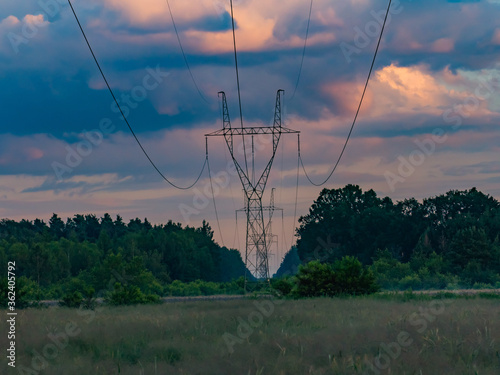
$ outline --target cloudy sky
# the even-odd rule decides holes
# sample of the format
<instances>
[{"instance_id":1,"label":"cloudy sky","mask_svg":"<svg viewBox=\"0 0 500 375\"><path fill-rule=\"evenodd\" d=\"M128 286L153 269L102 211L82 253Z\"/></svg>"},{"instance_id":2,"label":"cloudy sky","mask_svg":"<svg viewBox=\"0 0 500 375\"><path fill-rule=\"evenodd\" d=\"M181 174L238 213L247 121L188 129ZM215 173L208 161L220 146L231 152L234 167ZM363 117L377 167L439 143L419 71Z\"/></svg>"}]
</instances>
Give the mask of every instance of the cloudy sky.
<instances>
[{"instance_id":1,"label":"cloudy sky","mask_svg":"<svg viewBox=\"0 0 500 375\"><path fill-rule=\"evenodd\" d=\"M205 192L210 186L206 169L195 190L179 191L164 183L145 157L118 113L66 2L62 0L2 0L0 7L0 89L1 110L0 147L0 218L49 218L54 211L64 218L78 213L119 214L127 219L141 217L160 224L170 219L195 226L206 218L216 230L215 211ZM380 51L356 128L338 170L325 188L339 188L350 182L397 200L412 196L419 198L473 186L500 199L499 134L497 124L500 117L500 0L451 1L394 1ZM205 157L205 134L221 127L219 91L226 91L233 126L240 126L228 0L169 0L195 83L185 65L165 0L73 0L73 4L109 82L136 133L158 168L176 184L189 185L200 171ZM307 50L298 88L293 96L300 67L310 1L234 0L244 126L266 126L272 123L276 90L285 89L285 126L301 131L302 156L311 179L320 183L332 168L351 125L372 58L387 0L314 0ZM216 239L227 246L244 247L244 219L235 226L235 210L243 205L242 185L227 164L229 156L222 138L209 139L211 173L220 177L216 197L223 235L216 231ZM297 163L297 136L285 135L282 140L267 188L276 188L276 204L284 209L284 223L278 211L273 225L281 250L292 241ZM322 188L311 186L300 172L297 216L304 214ZM268 139L256 139L258 175L268 153Z\"/></svg>"}]
</instances>

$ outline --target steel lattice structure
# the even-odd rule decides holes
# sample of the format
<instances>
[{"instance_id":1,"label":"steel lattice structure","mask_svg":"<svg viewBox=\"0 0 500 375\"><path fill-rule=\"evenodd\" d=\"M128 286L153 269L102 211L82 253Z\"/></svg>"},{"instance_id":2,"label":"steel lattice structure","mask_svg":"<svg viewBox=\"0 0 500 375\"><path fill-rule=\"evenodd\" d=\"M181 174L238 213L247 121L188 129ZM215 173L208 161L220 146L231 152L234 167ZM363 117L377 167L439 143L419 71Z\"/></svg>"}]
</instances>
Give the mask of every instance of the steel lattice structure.
<instances>
[{"instance_id":1,"label":"steel lattice structure","mask_svg":"<svg viewBox=\"0 0 500 375\"><path fill-rule=\"evenodd\" d=\"M225 140L243 187L246 201L244 210L247 218L245 261L246 267L259 279L269 279L269 263L268 259L270 242L267 238L271 217L267 224L264 218L264 212L270 209L262 206L262 200L280 140L282 134L296 134L300 132L282 126L282 94L284 90L277 90L273 127L250 127L232 128L225 94L222 90L219 95L222 99L222 112L223 128L212 133L206 134L206 136L223 136ZM264 170L258 179L254 180L240 165L234 154L234 136L272 135L273 143L272 155ZM252 155L254 153L252 141Z\"/></svg>"},{"instance_id":2,"label":"steel lattice structure","mask_svg":"<svg viewBox=\"0 0 500 375\"><path fill-rule=\"evenodd\" d=\"M275 206L274 199L274 194L275 188L273 188L271 192L270 205L268 206L262 206L262 212L269 212L269 218L266 225L265 230L265 238L267 245L267 254L269 259L269 252L273 243L278 241L274 239L278 237L272 233L272 220L274 211L283 211L283 209ZM238 213L241 212L248 214L248 209L245 201L245 207L241 209L236 210L236 225L238 222Z\"/></svg>"}]
</instances>

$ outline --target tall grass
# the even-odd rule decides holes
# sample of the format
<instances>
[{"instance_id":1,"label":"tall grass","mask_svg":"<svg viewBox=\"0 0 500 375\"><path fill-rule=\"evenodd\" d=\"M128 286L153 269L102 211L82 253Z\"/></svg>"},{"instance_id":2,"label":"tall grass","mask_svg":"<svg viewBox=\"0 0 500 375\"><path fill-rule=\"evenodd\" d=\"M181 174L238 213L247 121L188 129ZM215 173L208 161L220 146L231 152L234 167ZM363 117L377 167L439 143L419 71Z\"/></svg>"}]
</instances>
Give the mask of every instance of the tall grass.
<instances>
[{"instance_id":1,"label":"tall grass","mask_svg":"<svg viewBox=\"0 0 500 375\"><path fill-rule=\"evenodd\" d=\"M414 342L400 353L381 374L470 374L491 375L500 373L500 299L439 299L445 303L445 309L420 333L412 323L412 315L428 308L431 300L426 297L412 298L407 296L406 300L377 297L369 297L326 299L286 300L274 307L274 312L263 320L243 342L234 346L231 354L222 336L225 332L236 335L241 320L248 321L249 314L256 311L255 300L191 302L131 307L104 307L91 319L90 315L80 316L75 309L61 308L19 310L17 333L17 365L30 366L34 351L40 354L50 341L48 334L55 331L60 332L70 320L81 330L55 358L48 360L48 367L38 373L55 375L144 374L201 374L205 375L246 374L373 374L369 367L381 349L381 343L389 344L396 341L402 331L407 331ZM6 326L2 318L2 333Z\"/></svg>"}]
</instances>

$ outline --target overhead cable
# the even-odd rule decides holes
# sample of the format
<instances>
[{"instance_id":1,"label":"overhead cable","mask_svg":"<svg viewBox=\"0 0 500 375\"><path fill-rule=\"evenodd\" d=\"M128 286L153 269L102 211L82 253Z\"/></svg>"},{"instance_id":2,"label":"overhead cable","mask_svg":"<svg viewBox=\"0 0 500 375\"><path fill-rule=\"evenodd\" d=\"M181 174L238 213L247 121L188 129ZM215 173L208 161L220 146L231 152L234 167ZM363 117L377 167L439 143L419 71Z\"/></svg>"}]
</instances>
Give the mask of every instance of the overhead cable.
<instances>
[{"instance_id":1,"label":"overhead cable","mask_svg":"<svg viewBox=\"0 0 500 375\"><path fill-rule=\"evenodd\" d=\"M213 186L212 178L209 160L208 147L208 137L206 137L206 160L209 177L212 196L212 200L213 202L218 229L221 240L223 246L225 246L220 224L218 212L216 203L215 194Z\"/></svg>"},{"instance_id":2,"label":"overhead cable","mask_svg":"<svg viewBox=\"0 0 500 375\"><path fill-rule=\"evenodd\" d=\"M307 178L309 182L313 185L318 187L323 185L327 183L332 176L336 170L343 156L347 146L350 139L358 117L365 95L372 73L376 59L379 49L389 13L392 2L392 0L389 0L389 2L386 13L376 48L368 75L355 116L349 132L340 154L332 170L328 176L324 181L320 183L316 183L312 181L307 172L303 161L301 156L300 158L300 162Z\"/></svg>"},{"instance_id":3,"label":"overhead cable","mask_svg":"<svg viewBox=\"0 0 500 375\"><path fill-rule=\"evenodd\" d=\"M232 25L233 43L235 61L235 65L237 82L237 86L239 106L240 120L242 129L244 128L243 121L241 94L240 86L239 73L237 53L236 39L235 32L235 25L233 7L233 2L234 1L230 0L231 14ZM248 166L246 150L246 145L244 139L244 135L242 131L243 148L244 152L244 157L246 172L248 176Z\"/></svg>"},{"instance_id":4,"label":"overhead cable","mask_svg":"<svg viewBox=\"0 0 500 375\"><path fill-rule=\"evenodd\" d=\"M301 74L303 67L306 51L309 34L310 24L313 5L313 0L311 0L310 4L308 20L307 25L306 32L302 54L301 62L295 86L293 93L290 98L290 100L293 100L297 90L301 76Z\"/></svg>"},{"instance_id":5,"label":"overhead cable","mask_svg":"<svg viewBox=\"0 0 500 375\"><path fill-rule=\"evenodd\" d=\"M103 71L93 50L81 24L73 6L70 0L68 2L82 34L90 51L102 77L113 99L123 118L135 140L150 163L159 175L169 184L173 187L180 190L186 190L190 189L195 186L200 179L207 164L207 158L205 158L203 165L199 174L195 181L190 185L186 187L182 187L170 181L159 169L153 161L147 152L138 138L129 122L126 117Z\"/></svg>"},{"instance_id":6,"label":"overhead cable","mask_svg":"<svg viewBox=\"0 0 500 375\"><path fill-rule=\"evenodd\" d=\"M191 69L184 50L179 34L172 11L170 5L169 0L166 0L166 1L171 19L173 26L177 39L185 64L188 70L191 77L192 81L198 92L201 98L208 104L210 104L209 102L203 94L200 89L196 81Z\"/></svg>"}]
</instances>

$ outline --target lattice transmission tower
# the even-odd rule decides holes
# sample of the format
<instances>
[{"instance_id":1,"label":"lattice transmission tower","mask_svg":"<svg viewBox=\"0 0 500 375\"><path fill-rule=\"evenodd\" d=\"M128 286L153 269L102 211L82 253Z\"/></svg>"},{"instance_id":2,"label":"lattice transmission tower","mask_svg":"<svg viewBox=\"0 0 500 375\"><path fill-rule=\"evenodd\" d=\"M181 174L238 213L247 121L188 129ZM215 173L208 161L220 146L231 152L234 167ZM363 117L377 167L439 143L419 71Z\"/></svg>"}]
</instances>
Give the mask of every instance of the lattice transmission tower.
<instances>
[{"instance_id":1,"label":"lattice transmission tower","mask_svg":"<svg viewBox=\"0 0 500 375\"><path fill-rule=\"evenodd\" d=\"M273 126L263 127L248 127L232 128L230 119L226 96L223 91L218 93L222 100L222 114L223 128L205 136L223 136L225 140L245 193L245 205L244 210L247 220L246 235L245 264L248 270L258 279L269 279L269 255L270 239L270 226L272 214L267 222L264 217L264 211L269 211L269 207L263 207L262 200L279 143L282 134L299 134L300 132L282 126L282 96L284 90L277 90ZM234 136L252 136L251 152L253 156L255 152L253 139L254 135L271 135L273 140L272 156L258 179L255 178L255 167L250 174L242 168L236 157L234 150ZM270 205L274 208L274 200Z\"/></svg>"},{"instance_id":2,"label":"lattice transmission tower","mask_svg":"<svg viewBox=\"0 0 500 375\"><path fill-rule=\"evenodd\" d=\"M275 188L272 188L270 202L269 206L263 206L262 209L263 212L269 212L269 217L265 227L265 239L267 243L268 259L272 244L274 243L278 244L278 239L277 241L278 236L273 234L272 229L272 223L274 211L283 211L283 209L275 206L275 202L274 197ZM236 225L238 225L238 213L243 212L248 216L248 209L247 205L246 194L245 195L245 204L244 208L236 210Z\"/></svg>"}]
</instances>

